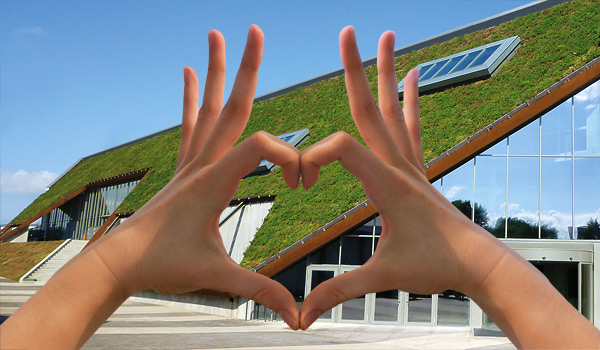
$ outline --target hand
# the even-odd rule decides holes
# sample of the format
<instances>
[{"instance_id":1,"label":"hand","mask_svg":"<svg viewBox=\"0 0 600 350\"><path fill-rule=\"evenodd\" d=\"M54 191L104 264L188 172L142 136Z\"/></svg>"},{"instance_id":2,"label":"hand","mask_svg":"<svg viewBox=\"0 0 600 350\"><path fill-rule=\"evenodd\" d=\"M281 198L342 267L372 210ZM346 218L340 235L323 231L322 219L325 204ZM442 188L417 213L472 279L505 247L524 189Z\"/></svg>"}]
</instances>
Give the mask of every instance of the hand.
<instances>
[{"instance_id":1,"label":"hand","mask_svg":"<svg viewBox=\"0 0 600 350\"><path fill-rule=\"evenodd\" d=\"M394 64L394 32L386 32L381 37L378 50L378 75L379 107L373 100L355 40L353 27L347 27L340 33L340 52L345 71L346 83L352 115L362 137L371 149L367 149L346 133L337 133L313 145L302 153L300 161L304 187L308 189L316 183L320 167L339 159L341 165L360 179L366 194L381 217L383 230L375 253L363 266L322 283L309 294L303 303L301 311L301 328L306 329L324 312L338 304L365 294L393 289L420 294L434 294L450 289L469 292L481 282L494 267L506 251L502 244L474 224L442 196L429 182L424 171L420 131L418 97L418 70L410 71L405 80L404 109L399 104ZM498 248L489 250L485 256L475 256L472 250L484 241Z\"/></svg>"},{"instance_id":2,"label":"hand","mask_svg":"<svg viewBox=\"0 0 600 350\"><path fill-rule=\"evenodd\" d=\"M298 329L298 311L293 296L280 284L269 278L242 268L229 257L224 247L218 228L220 214L227 206L237 190L240 179L256 168L263 158L281 166L284 180L292 188L297 188L299 180L299 151L280 139L264 132L254 134L235 147L233 146L243 132L251 111L262 53L264 37L259 27L251 25L243 58L228 103L222 109L225 65L225 44L222 34L214 29L209 34L209 64L202 107L198 109L199 93L197 76L191 68L184 68L185 82L182 133L175 176L157 195L118 229L91 246L114 274L128 295L140 290L151 289L161 293L176 294L203 289L222 291L252 299L279 313L292 329Z\"/></svg>"}]
</instances>

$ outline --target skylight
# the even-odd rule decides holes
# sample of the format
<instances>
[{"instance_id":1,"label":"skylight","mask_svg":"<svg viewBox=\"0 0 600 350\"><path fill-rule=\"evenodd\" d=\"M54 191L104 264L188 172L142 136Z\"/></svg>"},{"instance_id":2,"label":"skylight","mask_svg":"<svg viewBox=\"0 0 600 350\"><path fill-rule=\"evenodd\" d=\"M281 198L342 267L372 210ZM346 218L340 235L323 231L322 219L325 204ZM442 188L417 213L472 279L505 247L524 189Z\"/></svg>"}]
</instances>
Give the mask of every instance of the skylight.
<instances>
[{"instance_id":1,"label":"skylight","mask_svg":"<svg viewBox=\"0 0 600 350\"><path fill-rule=\"evenodd\" d=\"M476 79L487 78L494 74L502 63L508 59L516 50L520 43L520 36L516 36L465 51L449 56L428 62L420 64L416 67L420 70L419 81L419 93ZM398 85L398 91L401 98L404 90L404 78Z\"/></svg>"},{"instance_id":2,"label":"skylight","mask_svg":"<svg viewBox=\"0 0 600 350\"><path fill-rule=\"evenodd\" d=\"M286 142L290 143L292 146L297 147L307 139L309 135L309 129L302 129L300 130L276 136ZM247 176L256 175L261 175L273 171L276 165L272 163L265 160L262 160L259 166L251 173Z\"/></svg>"}]
</instances>

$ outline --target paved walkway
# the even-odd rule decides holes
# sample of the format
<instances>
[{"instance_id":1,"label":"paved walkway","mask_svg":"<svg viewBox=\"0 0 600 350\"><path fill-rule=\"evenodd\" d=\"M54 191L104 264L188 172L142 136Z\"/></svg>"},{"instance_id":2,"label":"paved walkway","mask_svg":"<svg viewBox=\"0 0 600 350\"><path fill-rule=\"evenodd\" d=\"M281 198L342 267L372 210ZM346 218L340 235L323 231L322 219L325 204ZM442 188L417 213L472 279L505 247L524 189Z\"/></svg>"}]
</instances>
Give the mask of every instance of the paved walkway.
<instances>
[{"instance_id":1,"label":"paved walkway","mask_svg":"<svg viewBox=\"0 0 600 350\"><path fill-rule=\"evenodd\" d=\"M463 328L366 325L319 323L315 324L307 331L292 331L281 322L241 321L164 306L127 301L108 320L85 345L83 349L112 349L116 348L139 349L256 349L260 348L285 349L515 349L506 338L473 337L468 329ZM0 323L9 316L33 294L41 287L31 283L17 283L0 277Z\"/></svg>"}]
</instances>

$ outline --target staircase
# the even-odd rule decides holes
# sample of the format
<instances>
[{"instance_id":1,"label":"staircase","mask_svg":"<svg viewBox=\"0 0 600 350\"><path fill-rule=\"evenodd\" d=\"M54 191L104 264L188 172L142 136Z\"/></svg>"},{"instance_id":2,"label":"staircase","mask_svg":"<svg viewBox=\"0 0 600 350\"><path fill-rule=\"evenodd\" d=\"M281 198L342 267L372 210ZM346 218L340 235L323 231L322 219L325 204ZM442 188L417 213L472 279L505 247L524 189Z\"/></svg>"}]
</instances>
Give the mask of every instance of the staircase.
<instances>
[{"instance_id":1,"label":"staircase","mask_svg":"<svg viewBox=\"0 0 600 350\"><path fill-rule=\"evenodd\" d=\"M54 253L49 259L39 266L28 276L23 279L23 281L27 281L46 282L63 266L72 258L80 252L89 241L83 240L70 240L70 242L64 246L57 252Z\"/></svg>"}]
</instances>

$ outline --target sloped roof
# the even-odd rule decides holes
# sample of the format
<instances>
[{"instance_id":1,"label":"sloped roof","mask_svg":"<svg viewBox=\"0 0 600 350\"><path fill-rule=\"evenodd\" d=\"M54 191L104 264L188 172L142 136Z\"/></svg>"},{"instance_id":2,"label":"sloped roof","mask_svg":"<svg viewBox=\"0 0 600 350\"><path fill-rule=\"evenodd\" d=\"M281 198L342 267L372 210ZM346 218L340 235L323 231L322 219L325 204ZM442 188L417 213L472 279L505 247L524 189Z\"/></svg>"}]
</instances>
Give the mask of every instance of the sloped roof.
<instances>
[{"instance_id":1,"label":"sloped roof","mask_svg":"<svg viewBox=\"0 0 600 350\"><path fill-rule=\"evenodd\" d=\"M513 57L492 78L426 95L421 97L422 133L425 161L429 161L470 137L600 55L600 8L594 0L575 0L500 24L410 52L395 58L398 81L412 68L418 64L519 34L522 45ZM354 176L344 171L338 162L322 168L319 182L310 191L289 189L280 178L280 169L269 175L248 178L242 181L236 197L255 195L277 194L277 200L257 233L242 262L243 266L252 267L288 247L366 199L359 182ZM129 212L137 210L169 181L175 169L180 130L175 129L124 147L81 161L10 223L22 222L73 192L86 183L150 167L145 178L118 208L118 212ZM362 141L350 114L343 76L334 76L255 103L242 139L261 129L276 135L305 128L310 129L310 138L301 148L305 148L332 133L342 129ZM375 64L365 68L376 98L377 78Z\"/></svg>"}]
</instances>

